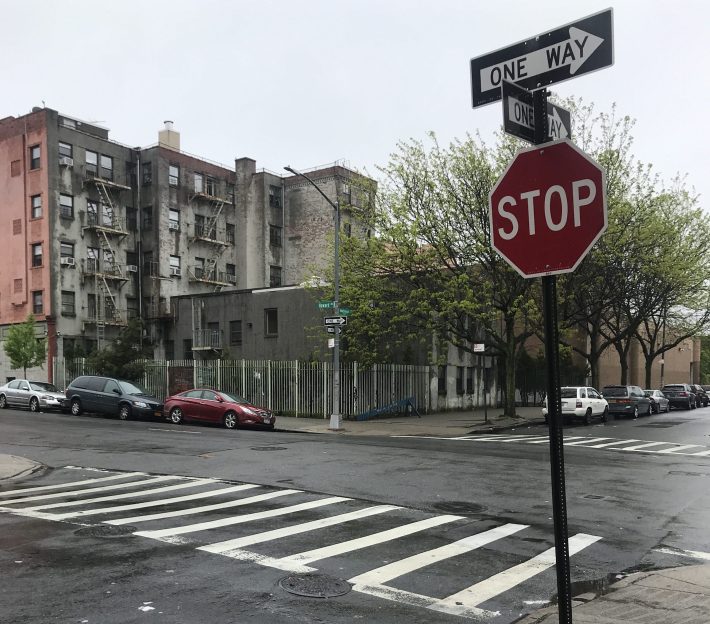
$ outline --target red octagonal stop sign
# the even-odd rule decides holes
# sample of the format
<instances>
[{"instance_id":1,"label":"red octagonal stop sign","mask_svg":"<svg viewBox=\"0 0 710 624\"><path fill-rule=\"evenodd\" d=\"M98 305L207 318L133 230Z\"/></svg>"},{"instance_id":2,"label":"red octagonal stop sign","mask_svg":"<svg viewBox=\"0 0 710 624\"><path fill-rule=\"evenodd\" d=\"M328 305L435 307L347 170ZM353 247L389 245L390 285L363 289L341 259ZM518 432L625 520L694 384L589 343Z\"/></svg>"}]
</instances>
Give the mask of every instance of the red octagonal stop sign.
<instances>
[{"instance_id":1,"label":"red octagonal stop sign","mask_svg":"<svg viewBox=\"0 0 710 624\"><path fill-rule=\"evenodd\" d=\"M573 271L607 227L606 187L604 170L593 160L568 140L561 140L520 151L515 157L490 193L490 226L492 247L525 278Z\"/></svg>"}]
</instances>

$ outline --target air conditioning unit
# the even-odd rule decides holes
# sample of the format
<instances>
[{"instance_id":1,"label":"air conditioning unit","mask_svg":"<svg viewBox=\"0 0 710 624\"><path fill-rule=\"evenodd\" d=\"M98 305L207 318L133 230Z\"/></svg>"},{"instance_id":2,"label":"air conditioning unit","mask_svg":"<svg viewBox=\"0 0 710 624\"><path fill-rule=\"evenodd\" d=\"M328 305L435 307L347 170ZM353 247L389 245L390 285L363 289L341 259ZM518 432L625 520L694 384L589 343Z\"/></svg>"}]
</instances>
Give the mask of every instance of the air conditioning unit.
<instances>
[{"instance_id":1,"label":"air conditioning unit","mask_svg":"<svg viewBox=\"0 0 710 624\"><path fill-rule=\"evenodd\" d=\"M237 282L237 277L236 275L226 274L226 281L231 284L236 284Z\"/></svg>"},{"instance_id":2,"label":"air conditioning unit","mask_svg":"<svg viewBox=\"0 0 710 624\"><path fill-rule=\"evenodd\" d=\"M138 266L136 265L126 265L126 272L137 273L138 271Z\"/></svg>"},{"instance_id":3,"label":"air conditioning unit","mask_svg":"<svg viewBox=\"0 0 710 624\"><path fill-rule=\"evenodd\" d=\"M179 224L179 222L173 221L169 221L168 229L170 230L177 231L180 229Z\"/></svg>"},{"instance_id":4,"label":"air conditioning unit","mask_svg":"<svg viewBox=\"0 0 710 624\"><path fill-rule=\"evenodd\" d=\"M181 275L181 268L177 267L171 267L170 270L171 277L172 276L180 277Z\"/></svg>"},{"instance_id":5,"label":"air conditioning unit","mask_svg":"<svg viewBox=\"0 0 710 624\"><path fill-rule=\"evenodd\" d=\"M59 165L62 166L73 167L73 157L62 156L60 157L59 158Z\"/></svg>"},{"instance_id":6,"label":"air conditioning unit","mask_svg":"<svg viewBox=\"0 0 710 624\"><path fill-rule=\"evenodd\" d=\"M75 265L75 258L71 257L63 257L61 258L60 259L60 265L65 266L69 266L74 267Z\"/></svg>"}]
</instances>

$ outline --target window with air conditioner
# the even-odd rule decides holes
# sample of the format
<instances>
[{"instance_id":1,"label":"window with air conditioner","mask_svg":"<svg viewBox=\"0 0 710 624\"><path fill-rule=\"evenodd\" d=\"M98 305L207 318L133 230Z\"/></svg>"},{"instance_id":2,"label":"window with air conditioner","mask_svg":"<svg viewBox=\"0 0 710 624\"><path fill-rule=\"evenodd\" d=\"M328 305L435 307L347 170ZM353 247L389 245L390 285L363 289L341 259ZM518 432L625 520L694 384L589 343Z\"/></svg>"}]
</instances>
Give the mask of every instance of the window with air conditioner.
<instances>
[{"instance_id":1,"label":"window with air conditioner","mask_svg":"<svg viewBox=\"0 0 710 624\"><path fill-rule=\"evenodd\" d=\"M177 231L180 229L180 215L179 211L173 209L169 209L169 221L168 226L170 230Z\"/></svg>"},{"instance_id":2,"label":"window with air conditioner","mask_svg":"<svg viewBox=\"0 0 710 624\"><path fill-rule=\"evenodd\" d=\"M171 255L169 259L170 267L170 275L177 277L181 276L181 260L179 256Z\"/></svg>"},{"instance_id":3,"label":"window with air conditioner","mask_svg":"<svg viewBox=\"0 0 710 624\"><path fill-rule=\"evenodd\" d=\"M69 158L73 158L73 145L63 142L58 142L58 153L60 158L65 157Z\"/></svg>"}]
</instances>

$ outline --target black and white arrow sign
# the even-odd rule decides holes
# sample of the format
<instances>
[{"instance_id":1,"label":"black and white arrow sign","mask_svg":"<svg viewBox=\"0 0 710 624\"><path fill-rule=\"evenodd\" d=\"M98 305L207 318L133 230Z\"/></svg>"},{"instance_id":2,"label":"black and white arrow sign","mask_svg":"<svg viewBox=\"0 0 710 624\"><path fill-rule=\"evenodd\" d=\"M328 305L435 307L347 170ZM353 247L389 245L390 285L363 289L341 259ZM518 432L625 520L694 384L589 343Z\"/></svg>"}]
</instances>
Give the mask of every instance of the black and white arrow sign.
<instances>
[{"instance_id":1,"label":"black and white arrow sign","mask_svg":"<svg viewBox=\"0 0 710 624\"><path fill-rule=\"evenodd\" d=\"M514 84L504 81L502 88L504 127L505 132L530 142L534 144L534 133L533 93ZM547 108L548 138L553 141L558 139L571 138L571 116L569 111L548 101Z\"/></svg>"},{"instance_id":2,"label":"black and white arrow sign","mask_svg":"<svg viewBox=\"0 0 710 624\"><path fill-rule=\"evenodd\" d=\"M529 90L533 90L603 68L613 64L613 12L611 8L548 32L476 58L471 60L472 101L474 108L501 99L501 83L506 80Z\"/></svg>"},{"instance_id":3,"label":"black and white arrow sign","mask_svg":"<svg viewBox=\"0 0 710 624\"><path fill-rule=\"evenodd\" d=\"M324 317L324 326L342 326L347 324L347 317L343 316L337 316L333 317Z\"/></svg>"}]
</instances>

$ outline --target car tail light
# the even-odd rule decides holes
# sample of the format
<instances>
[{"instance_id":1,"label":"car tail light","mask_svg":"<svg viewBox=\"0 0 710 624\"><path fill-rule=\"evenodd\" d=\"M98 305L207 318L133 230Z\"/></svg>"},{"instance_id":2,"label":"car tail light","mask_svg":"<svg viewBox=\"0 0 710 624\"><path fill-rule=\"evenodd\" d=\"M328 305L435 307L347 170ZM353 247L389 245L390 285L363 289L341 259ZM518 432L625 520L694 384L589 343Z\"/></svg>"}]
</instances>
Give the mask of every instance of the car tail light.
<instances>
[{"instance_id":1,"label":"car tail light","mask_svg":"<svg viewBox=\"0 0 710 624\"><path fill-rule=\"evenodd\" d=\"M581 408L583 407L582 402L581 400L577 400L576 405L577 408Z\"/></svg>"},{"instance_id":2,"label":"car tail light","mask_svg":"<svg viewBox=\"0 0 710 624\"><path fill-rule=\"evenodd\" d=\"M618 400L619 403L630 403L632 402L631 399L627 398L623 398Z\"/></svg>"},{"instance_id":3,"label":"car tail light","mask_svg":"<svg viewBox=\"0 0 710 624\"><path fill-rule=\"evenodd\" d=\"M684 396L682 397L688 396L688 393L684 391L683 391L679 393L680 396Z\"/></svg>"}]
</instances>

